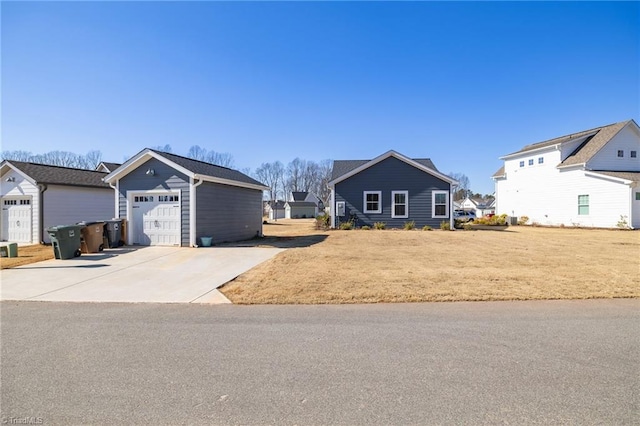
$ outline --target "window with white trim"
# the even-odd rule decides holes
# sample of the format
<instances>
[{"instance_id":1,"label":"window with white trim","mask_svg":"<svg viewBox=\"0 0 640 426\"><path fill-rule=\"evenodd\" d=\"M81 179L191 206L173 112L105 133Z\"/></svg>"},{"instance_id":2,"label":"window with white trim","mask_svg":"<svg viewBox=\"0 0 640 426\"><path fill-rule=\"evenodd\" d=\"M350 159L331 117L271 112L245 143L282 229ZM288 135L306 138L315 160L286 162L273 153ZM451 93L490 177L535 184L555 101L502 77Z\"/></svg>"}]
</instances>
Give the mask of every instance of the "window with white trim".
<instances>
[{"instance_id":1,"label":"window with white trim","mask_svg":"<svg viewBox=\"0 0 640 426\"><path fill-rule=\"evenodd\" d=\"M636 201L640 201L640 192L635 192L635 199Z\"/></svg>"},{"instance_id":2,"label":"window with white trim","mask_svg":"<svg viewBox=\"0 0 640 426\"><path fill-rule=\"evenodd\" d=\"M409 218L409 202L408 191L392 191L392 218Z\"/></svg>"},{"instance_id":3,"label":"window with white trim","mask_svg":"<svg viewBox=\"0 0 640 426\"><path fill-rule=\"evenodd\" d=\"M538 160L538 164L543 164L544 162L544 157L539 157Z\"/></svg>"},{"instance_id":4,"label":"window with white trim","mask_svg":"<svg viewBox=\"0 0 640 426\"><path fill-rule=\"evenodd\" d=\"M519 167L524 167L525 163L524 161L520 161L519 163Z\"/></svg>"},{"instance_id":5,"label":"window with white trim","mask_svg":"<svg viewBox=\"0 0 640 426\"><path fill-rule=\"evenodd\" d=\"M637 151L633 150L631 151L630 152L630 157L633 158L637 158Z\"/></svg>"},{"instance_id":6,"label":"window with white trim","mask_svg":"<svg viewBox=\"0 0 640 426\"><path fill-rule=\"evenodd\" d=\"M589 195L579 195L578 198L578 215L588 215L589 213Z\"/></svg>"},{"instance_id":7,"label":"window with white trim","mask_svg":"<svg viewBox=\"0 0 640 426\"><path fill-rule=\"evenodd\" d=\"M363 212L365 213L382 214L382 191L364 191L363 202Z\"/></svg>"},{"instance_id":8,"label":"window with white trim","mask_svg":"<svg viewBox=\"0 0 640 426\"><path fill-rule=\"evenodd\" d=\"M449 191L442 191L436 190L432 192L432 218L445 218L449 216Z\"/></svg>"},{"instance_id":9,"label":"window with white trim","mask_svg":"<svg viewBox=\"0 0 640 426\"><path fill-rule=\"evenodd\" d=\"M534 160L533 159L529 159L528 161L528 165L531 166L534 164Z\"/></svg>"},{"instance_id":10,"label":"window with white trim","mask_svg":"<svg viewBox=\"0 0 640 426\"><path fill-rule=\"evenodd\" d=\"M617 157L621 158L624 157L624 151L622 150L618 150L617 153Z\"/></svg>"}]
</instances>

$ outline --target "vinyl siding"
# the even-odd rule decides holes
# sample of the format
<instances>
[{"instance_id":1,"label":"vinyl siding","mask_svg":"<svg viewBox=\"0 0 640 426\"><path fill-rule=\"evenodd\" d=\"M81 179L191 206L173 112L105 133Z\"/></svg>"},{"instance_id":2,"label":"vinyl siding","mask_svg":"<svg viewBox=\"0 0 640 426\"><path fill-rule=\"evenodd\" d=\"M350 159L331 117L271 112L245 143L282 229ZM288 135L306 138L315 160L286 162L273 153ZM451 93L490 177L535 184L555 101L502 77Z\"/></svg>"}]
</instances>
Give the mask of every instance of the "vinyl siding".
<instances>
[{"instance_id":1,"label":"vinyl siding","mask_svg":"<svg viewBox=\"0 0 640 426\"><path fill-rule=\"evenodd\" d=\"M348 221L351 214L357 215L357 226L367 225L371 226L376 222L385 222L388 228L400 228L408 221L415 221L416 227L422 227L426 225L437 228L445 218L432 218L432 190L450 190L449 183L416 168L394 157L390 157L335 185L335 203L344 201L346 206L345 216L337 219L341 221ZM409 197L409 218L392 219L392 191L408 191ZM363 213L364 191L382 191L382 214Z\"/></svg>"},{"instance_id":2,"label":"vinyl siding","mask_svg":"<svg viewBox=\"0 0 640 426\"><path fill-rule=\"evenodd\" d=\"M640 135L636 134L635 129L631 126L626 126L591 159L587 165L588 169L595 170L626 171L640 171ZM630 150L635 150L637 155L636 158L630 158ZM623 150L624 157L617 157L617 150Z\"/></svg>"},{"instance_id":3,"label":"vinyl siding","mask_svg":"<svg viewBox=\"0 0 640 426\"><path fill-rule=\"evenodd\" d=\"M12 170L2 175L1 193L1 197L31 197L31 218L32 216L31 227L32 243L40 242L40 206L39 189L30 182L24 179L22 175ZM15 182L11 183L5 181L11 177L15 178ZM0 239L5 240L7 236L1 235Z\"/></svg>"},{"instance_id":4,"label":"vinyl siding","mask_svg":"<svg viewBox=\"0 0 640 426\"><path fill-rule=\"evenodd\" d=\"M190 198L189 185L189 179L186 175L155 159L151 159L119 180L119 217L131 220L127 215L127 192L137 191L164 190L179 190L181 203L181 246L189 246L189 202ZM146 171L151 168L156 172L153 176L146 175ZM113 199L111 199L111 212L113 209Z\"/></svg>"},{"instance_id":5,"label":"vinyl siding","mask_svg":"<svg viewBox=\"0 0 640 426\"><path fill-rule=\"evenodd\" d=\"M528 216L531 223L537 223L542 225L559 226L607 227L614 228L622 215L627 217L630 224L635 214L631 212L629 186L614 181L608 178L587 176L585 171L580 169L560 169L556 167L560 159L560 151L551 151L544 154L545 163L539 166L536 161L532 167L527 165L526 156L505 161L505 169L506 179L496 179L496 214L506 214L510 216ZM578 215L578 195L589 195L589 215ZM525 167L519 167L519 161L525 160Z\"/></svg>"},{"instance_id":6,"label":"vinyl siding","mask_svg":"<svg viewBox=\"0 0 640 426\"><path fill-rule=\"evenodd\" d=\"M57 185L49 185L43 195L44 217L44 231L43 240L48 243L50 240L46 229L53 226L66 225L74 224L83 221L97 221L111 219L113 211L113 189L109 188L93 188L77 187Z\"/></svg>"},{"instance_id":7,"label":"vinyl siding","mask_svg":"<svg viewBox=\"0 0 640 426\"><path fill-rule=\"evenodd\" d=\"M209 182L205 182L196 188L197 201L196 206L196 235L199 244L202 236L212 237L214 243L238 241L249 239L262 234L262 191L219 184Z\"/></svg>"}]
</instances>

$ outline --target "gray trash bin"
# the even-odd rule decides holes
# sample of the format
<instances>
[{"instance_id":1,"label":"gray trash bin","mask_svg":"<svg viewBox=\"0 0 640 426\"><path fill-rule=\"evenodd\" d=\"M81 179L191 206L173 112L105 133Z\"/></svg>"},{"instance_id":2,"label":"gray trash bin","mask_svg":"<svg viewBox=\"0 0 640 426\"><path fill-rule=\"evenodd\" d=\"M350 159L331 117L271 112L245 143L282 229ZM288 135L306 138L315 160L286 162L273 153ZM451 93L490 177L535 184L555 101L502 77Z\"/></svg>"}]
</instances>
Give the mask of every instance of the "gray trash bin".
<instances>
[{"instance_id":1,"label":"gray trash bin","mask_svg":"<svg viewBox=\"0 0 640 426\"><path fill-rule=\"evenodd\" d=\"M68 225L64 226L57 226L48 228L47 231L51 240L54 253L56 259L72 259L72 258L81 256L81 232L84 226L80 225Z\"/></svg>"},{"instance_id":2,"label":"gray trash bin","mask_svg":"<svg viewBox=\"0 0 640 426\"><path fill-rule=\"evenodd\" d=\"M122 219L113 219L105 221L105 229L107 237L108 243L109 248L115 248L119 247L123 245L122 232Z\"/></svg>"}]
</instances>

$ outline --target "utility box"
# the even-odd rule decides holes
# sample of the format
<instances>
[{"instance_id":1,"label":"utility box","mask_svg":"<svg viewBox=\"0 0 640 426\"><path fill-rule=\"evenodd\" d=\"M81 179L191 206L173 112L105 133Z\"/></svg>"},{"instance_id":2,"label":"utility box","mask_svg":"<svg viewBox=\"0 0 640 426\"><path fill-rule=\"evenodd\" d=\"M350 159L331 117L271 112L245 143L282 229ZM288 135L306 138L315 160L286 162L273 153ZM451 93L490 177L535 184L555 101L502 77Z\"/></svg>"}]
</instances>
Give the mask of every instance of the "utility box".
<instances>
[{"instance_id":1,"label":"utility box","mask_svg":"<svg viewBox=\"0 0 640 426\"><path fill-rule=\"evenodd\" d=\"M9 243L7 244L3 244L0 248L0 257L6 257L13 258L18 257L18 247L17 243Z\"/></svg>"}]
</instances>

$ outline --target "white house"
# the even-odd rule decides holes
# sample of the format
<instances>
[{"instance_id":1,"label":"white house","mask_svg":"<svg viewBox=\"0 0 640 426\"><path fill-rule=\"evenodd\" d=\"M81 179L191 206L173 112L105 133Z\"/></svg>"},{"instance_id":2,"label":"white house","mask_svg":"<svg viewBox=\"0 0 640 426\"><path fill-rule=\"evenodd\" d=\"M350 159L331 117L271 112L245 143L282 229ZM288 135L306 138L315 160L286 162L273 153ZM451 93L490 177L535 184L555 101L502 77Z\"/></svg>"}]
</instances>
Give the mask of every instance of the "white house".
<instances>
[{"instance_id":1,"label":"white house","mask_svg":"<svg viewBox=\"0 0 640 426\"><path fill-rule=\"evenodd\" d=\"M107 174L103 172L78 169L9 160L5 160L0 165L0 199L2 204L0 240L23 243L50 242L46 229L52 226L74 224L81 221L95 221L113 218L114 204L114 190L101 180Z\"/></svg>"},{"instance_id":2,"label":"white house","mask_svg":"<svg viewBox=\"0 0 640 426\"><path fill-rule=\"evenodd\" d=\"M529 145L518 151L501 157L505 164L493 176L496 192L496 213L519 217L528 216L531 223L555 226L563 225L572 226L614 228L620 225L640 229L640 157L640 129L634 120L630 120L575 133Z\"/></svg>"},{"instance_id":3,"label":"white house","mask_svg":"<svg viewBox=\"0 0 640 426\"><path fill-rule=\"evenodd\" d=\"M489 198L486 200L481 198L466 197L464 200L458 203L459 209L467 211L473 211L477 217L481 217L491 213L495 213L494 202L494 198Z\"/></svg>"}]
</instances>

